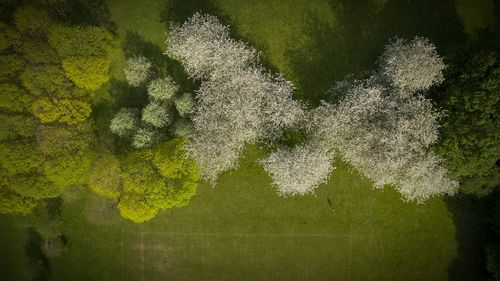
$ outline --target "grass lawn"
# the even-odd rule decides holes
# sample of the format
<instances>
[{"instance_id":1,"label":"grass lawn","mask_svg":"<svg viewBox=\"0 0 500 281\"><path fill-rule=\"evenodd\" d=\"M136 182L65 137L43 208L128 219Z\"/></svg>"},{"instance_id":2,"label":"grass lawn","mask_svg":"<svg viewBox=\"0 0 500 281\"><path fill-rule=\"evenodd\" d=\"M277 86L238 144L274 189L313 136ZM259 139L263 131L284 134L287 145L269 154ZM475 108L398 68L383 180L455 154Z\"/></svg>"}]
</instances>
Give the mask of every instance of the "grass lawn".
<instances>
[{"instance_id":1,"label":"grass lawn","mask_svg":"<svg viewBox=\"0 0 500 281\"><path fill-rule=\"evenodd\" d=\"M340 161L329 182L317 189L315 195L293 198L281 198L276 196L269 179L255 161L265 154L251 145L241 159L240 168L222 175L215 189L202 184L188 207L163 211L152 221L138 225L118 218L117 214L106 209L106 203L89 194L80 200L64 204L65 230L69 243L68 250L62 258L53 258L51 263L54 280L118 280L287 280L447 280L449 266L456 255L455 225L443 199L432 199L421 205L403 202L398 193L391 189L374 190L369 183ZM163 50L165 22L178 19L171 15L188 16L195 10L213 11L241 37L262 51L263 59L273 70L282 72L298 86L297 96L314 104L324 97L323 92L348 74L374 69L377 58L389 38L395 35L410 37L417 35L426 35L445 51L464 37L452 0L435 1L370 1L366 0L324 1L259 1L143 0L107 0L123 41L127 31L133 31ZM20 272L20 242L12 243L11 251L16 260L0 258L1 267L16 263L11 272ZM115 64L113 75L115 79L123 79L120 69L123 65L123 55ZM0 234L4 245L22 240L20 236ZM337 212L330 211L326 199L328 195L334 203Z\"/></svg>"},{"instance_id":2,"label":"grass lawn","mask_svg":"<svg viewBox=\"0 0 500 281\"><path fill-rule=\"evenodd\" d=\"M337 168L329 183L320 187L315 195L285 199L276 196L268 178L254 161L264 154L253 146L248 148L241 162L241 167L222 176L217 187L200 186L199 191L188 207L165 211L150 222L138 225L124 220L117 220L103 208L96 207L94 195L64 206L65 228L69 243L69 249L62 258L52 260L52 270L56 280L309 280L446 280L448 265L456 254L455 229L445 203L439 199L430 200L424 205L403 202L394 190L377 191L342 163L337 163ZM333 213L327 205L326 196L332 197L337 210ZM89 214L103 214L99 220L92 215L89 223Z\"/></svg>"}]
</instances>

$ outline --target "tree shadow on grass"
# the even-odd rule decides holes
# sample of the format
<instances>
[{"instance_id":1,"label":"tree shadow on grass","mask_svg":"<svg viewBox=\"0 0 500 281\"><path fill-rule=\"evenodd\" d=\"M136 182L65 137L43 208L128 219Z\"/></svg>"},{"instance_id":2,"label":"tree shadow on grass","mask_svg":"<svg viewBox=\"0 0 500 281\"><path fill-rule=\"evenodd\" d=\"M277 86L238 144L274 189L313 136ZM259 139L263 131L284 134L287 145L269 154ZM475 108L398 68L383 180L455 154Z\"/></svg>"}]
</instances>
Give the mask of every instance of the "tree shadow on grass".
<instances>
[{"instance_id":1,"label":"tree shadow on grass","mask_svg":"<svg viewBox=\"0 0 500 281\"><path fill-rule=\"evenodd\" d=\"M192 92L199 86L191 79L188 76L185 72L181 64L165 55L163 50L156 45L146 40L136 32L127 31L123 44L123 48L125 57L129 58L137 56L143 56L151 60L154 66L155 75L161 77L170 76L178 83L182 92Z\"/></svg>"},{"instance_id":2,"label":"tree shadow on grass","mask_svg":"<svg viewBox=\"0 0 500 281\"><path fill-rule=\"evenodd\" d=\"M43 238L33 229L31 227L28 231L28 240L24 247L26 254L28 258L27 271L28 276L33 280L40 281L50 280L52 274L48 258L46 256L43 252L41 246L42 248Z\"/></svg>"},{"instance_id":3,"label":"tree shadow on grass","mask_svg":"<svg viewBox=\"0 0 500 281\"><path fill-rule=\"evenodd\" d=\"M202 14L208 14L214 16L224 25L229 27L229 34L231 38L245 42L254 47L261 52L269 48L266 45L258 44L255 41L241 35L237 28L238 24L232 20L229 16L221 10L213 0L172 0L167 3L162 10L160 18L163 23L168 27L172 23L177 24L181 24L184 22L194 14L198 12ZM278 72L277 68L265 57L260 57L261 64L267 69L274 73Z\"/></svg>"},{"instance_id":4,"label":"tree shadow on grass","mask_svg":"<svg viewBox=\"0 0 500 281\"><path fill-rule=\"evenodd\" d=\"M376 62L390 38L397 36L410 39L415 36L425 36L437 45L440 53L444 55L450 46L464 42L466 37L462 30L461 23L456 14L453 0L435 1L431 0L411 1L390 1L382 8L375 6L373 1L367 0L335 0L330 2L330 6L336 17L334 26L325 21L318 18L313 12L305 15L307 24L304 32L309 38L304 45L288 49L286 53L289 62L295 74L298 88L298 97L315 105L319 104L320 100L326 99L325 92L337 81L342 80L347 74L357 74L376 69Z\"/></svg>"},{"instance_id":5,"label":"tree shadow on grass","mask_svg":"<svg viewBox=\"0 0 500 281\"><path fill-rule=\"evenodd\" d=\"M458 255L453 261L448 268L449 280L455 281L478 280L487 280L488 274L485 268L485 256L484 247L489 235L488 221L493 211L491 207L493 204L494 196L492 195L485 199L479 199L466 195L461 194L446 200L447 206L453 216L454 223L456 228L456 239L458 243Z\"/></svg>"}]
</instances>

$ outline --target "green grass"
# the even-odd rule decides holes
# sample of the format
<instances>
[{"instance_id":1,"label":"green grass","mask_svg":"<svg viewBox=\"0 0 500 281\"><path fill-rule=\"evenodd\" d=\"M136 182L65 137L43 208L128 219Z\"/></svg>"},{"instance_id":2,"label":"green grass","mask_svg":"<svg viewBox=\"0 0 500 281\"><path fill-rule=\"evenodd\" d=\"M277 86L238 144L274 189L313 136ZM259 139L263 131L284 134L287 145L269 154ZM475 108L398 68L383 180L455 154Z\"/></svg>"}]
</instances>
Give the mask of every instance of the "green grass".
<instances>
[{"instance_id":1,"label":"green grass","mask_svg":"<svg viewBox=\"0 0 500 281\"><path fill-rule=\"evenodd\" d=\"M141 280L144 273L144 280L390 280L446 280L448 266L456 252L455 227L443 200L433 199L422 205L402 202L394 189L376 190L340 161L329 183L321 186L314 195L295 198L281 198L276 196L269 179L255 161L265 154L254 146L248 148L241 162L241 168L222 175L216 188L201 186L189 206L162 212L150 222L138 224L112 218L117 214L103 214L101 223L93 217L88 223L89 214L101 213L94 203L95 197L91 196L64 206L65 226L64 233L68 236L69 249L62 258L52 259L52 270L56 280ZM326 195L332 198L337 209L335 213L330 210L326 201Z\"/></svg>"},{"instance_id":2,"label":"green grass","mask_svg":"<svg viewBox=\"0 0 500 281\"><path fill-rule=\"evenodd\" d=\"M251 145L241 159L240 168L223 174L215 188L203 185L187 207L163 211L152 221L138 225L118 218L116 212L106 210L104 203L87 194L79 201L65 204L63 212L65 219L64 231L69 241L68 250L63 257L51 259L54 280L152 280L288 280L447 280L449 266L456 255L455 225L443 199L432 199L421 205L403 202L397 192L390 188L375 191L371 185L339 160L329 182L318 188L315 194L302 197L282 198L276 195L269 178L255 162L265 153ZM258 48L266 65L283 73L297 85L299 97L314 104L324 97L324 91L346 75L374 69L376 60L388 38L397 35L406 37L425 35L438 44L441 51L462 40L464 36L452 0L392 1L347 0L343 1L262 1L144 0L107 0L124 44L128 30L153 43L145 48L154 53L163 50L165 22L182 20L198 9L216 14L242 38ZM0 258L0 265L12 267L10 273L20 272L23 263L19 246L22 237L14 234L0 236L3 245L16 240L8 250L16 259ZM109 87L114 90L103 97L97 114L102 131L106 129L105 119L110 117L110 109L105 107L108 101L116 106L127 102L126 95L117 87ZM123 54L115 63L112 73L115 79L123 80L122 68L124 60ZM336 212L330 211L326 199L329 195L336 207Z\"/></svg>"}]
</instances>

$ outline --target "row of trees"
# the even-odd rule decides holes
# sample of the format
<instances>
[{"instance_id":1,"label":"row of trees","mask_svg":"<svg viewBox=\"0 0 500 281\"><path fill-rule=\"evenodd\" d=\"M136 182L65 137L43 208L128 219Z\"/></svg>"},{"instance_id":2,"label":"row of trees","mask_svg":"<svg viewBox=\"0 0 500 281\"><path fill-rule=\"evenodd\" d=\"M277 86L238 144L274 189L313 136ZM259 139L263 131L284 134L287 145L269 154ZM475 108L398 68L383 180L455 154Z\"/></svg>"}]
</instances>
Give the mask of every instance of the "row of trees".
<instances>
[{"instance_id":1,"label":"row of trees","mask_svg":"<svg viewBox=\"0 0 500 281\"><path fill-rule=\"evenodd\" d=\"M291 83L280 76L273 76L264 72L259 63L257 51L244 43L230 38L228 27L223 26L215 17L196 13L181 26L175 26L169 31L167 46L167 54L181 62L190 77L201 80L201 86L196 93L197 105L193 116L194 134L187 148L191 157L195 159L203 177L213 182L221 172L234 168L237 163L237 159L245 144L259 140L274 139L278 137L283 129L295 127L304 118L304 106L292 99L293 87Z\"/></svg>"},{"instance_id":2,"label":"row of trees","mask_svg":"<svg viewBox=\"0 0 500 281\"><path fill-rule=\"evenodd\" d=\"M180 26L175 26L170 30L166 53L181 62L190 76L201 81L201 85L196 94L198 103L193 117L195 132L188 146L188 152L195 159L204 178L214 181L221 172L235 167L239 153L248 142L275 140L286 129L307 131L308 137L305 144L290 148L279 148L261 162L267 172L271 175L280 195L302 194L309 192L327 179L331 171L331 161L336 153L352 165L378 187L393 185L401 192L405 199L422 201L433 195L455 193L458 183L450 178L441 164L442 160L430 149L438 140L438 120L443 116L423 94L432 86L442 82L445 65L432 44L426 39L417 37L409 43L399 38L389 43L381 57L379 70L366 80L347 80L339 84L331 91L339 102L335 104L325 104L308 113L304 106L292 99L293 85L279 76L274 77L264 73L259 63L257 52L242 42L231 39L228 28L212 16L196 14Z\"/></svg>"},{"instance_id":3,"label":"row of trees","mask_svg":"<svg viewBox=\"0 0 500 281\"><path fill-rule=\"evenodd\" d=\"M116 49L116 38L103 27L83 25L68 25L50 13L48 7L38 3L17 6L9 22L0 23L0 60L2 64L0 75L1 84L0 113L1 124L0 137L0 169L2 176L0 191L0 213L26 213L31 211L41 199L57 197L62 194L67 186L86 183L86 175L95 155L92 150L94 135L92 122L88 119L91 113L90 92L96 90L109 79L108 72L111 57Z\"/></svg>"}]
</instances>

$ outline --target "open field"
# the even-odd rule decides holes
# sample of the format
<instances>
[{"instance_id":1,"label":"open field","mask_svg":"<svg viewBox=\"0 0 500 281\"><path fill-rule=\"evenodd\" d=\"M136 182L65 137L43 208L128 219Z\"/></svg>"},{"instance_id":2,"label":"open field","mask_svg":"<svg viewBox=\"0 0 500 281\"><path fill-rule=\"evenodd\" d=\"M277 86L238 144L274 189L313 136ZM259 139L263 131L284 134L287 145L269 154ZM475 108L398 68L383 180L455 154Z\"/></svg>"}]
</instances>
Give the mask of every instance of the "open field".
<instances>
[{"instance_id":1,"label":"open field","mask_svg":"<svg viewBox=\"0 0 500 281\"><path fill-rule=\"evenodd\" d=\"M114 215L104 213L100 219L91 223L85 222L93 208L89 210L87 200L94 201L93 196L65 206L65 232L70 242L63 259L53 259L51 266L56 280L143 280L389 280L446 280L448 266L456 253L455 231L452 220L443 200L431 200L423 205L402 202L394 190L374 191L367 183L340 162L329 183L319 188L315 195L286 199L277 197L267 178L255 161L263 153L251 146L242 161L241 168L223 175L217 187L202 186L188 207L163 212L152 221L139 225L125 221L109 219ZM330 211L325 197L330 195L336 207L336 212ZM89 263L91 267L81 267Z\"/></svg>"},{"instance_id":2,"label":"open field","mask_svg":"<svg viewBox=\"0 0 500 281\"><path fill-rule=\"evenodd\" d=\"M318 188L315 194L296 198L281 198L276 195L269 178L255 161L264 156L264 150L249 145L240 162L240 167L221 176L216 187L201 185L189 206L161 212L155 219L143 224L134 224L120 218L106 207L108 203L86 193L80 200L63 204L64 233L68 240L68 251L61 257L50 260L53 280L143 281L170 280L174 281L277 280L289 281L356 280L447 280L449 267L457 254L456 228L444 199L432 199L423 204L403 202L397 192L390 188L376 190L348 166L338 160L330 181ZM439 1L433 6L434 1L348 1L274 1L132 0L107 0L123 43L128 30L135 32L160 50L164 49L166 22L180 20L198 10L212 12L221 17L222 21L232 25L232 31L261 51L266 66L283 73L297 85L297 97L315 104L324 97L324 91L348 74L372 70L387 40L395 35L410 37L417 35L427 36L445 51L465 37L452 0ZM12 280L26 280L26 276L15 276L26 261L23 257L24 227L1 217L0 243L8 246L9 257L0 254L0 272L12 272ZM113 79L122 80L123 53L112 68ZM331 212L326 197L332 198L336 211ZM101 112L102 118L109 118L111 112ZM97 121L103 129L108 125L103 121ZM108 93L103 102L114 97Z\"/></svg>"}]
</instances>

